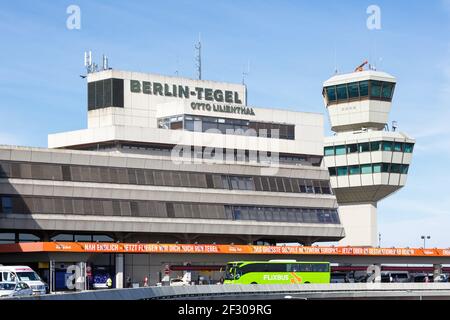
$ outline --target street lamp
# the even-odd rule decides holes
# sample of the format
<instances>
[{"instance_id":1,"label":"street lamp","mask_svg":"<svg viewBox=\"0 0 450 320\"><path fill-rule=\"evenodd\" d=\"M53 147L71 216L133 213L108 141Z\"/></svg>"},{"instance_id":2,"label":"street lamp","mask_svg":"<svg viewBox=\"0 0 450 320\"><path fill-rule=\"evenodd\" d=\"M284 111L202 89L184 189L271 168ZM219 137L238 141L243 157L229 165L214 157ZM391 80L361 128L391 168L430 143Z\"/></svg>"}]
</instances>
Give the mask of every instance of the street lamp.
<instances>
[{"instance_id":1,"label":"street lamp","mask_svg":"<svg viewBox=\"0 0 450 320\"><path fill-rule=\"evenodd\" d=\"M425 250L426 246L426 241L428 238L428 240L432 238L430 236L426 236L422 235L421 238L422 239L424 243L423 247Z\"/></svg>"}]
</instances>

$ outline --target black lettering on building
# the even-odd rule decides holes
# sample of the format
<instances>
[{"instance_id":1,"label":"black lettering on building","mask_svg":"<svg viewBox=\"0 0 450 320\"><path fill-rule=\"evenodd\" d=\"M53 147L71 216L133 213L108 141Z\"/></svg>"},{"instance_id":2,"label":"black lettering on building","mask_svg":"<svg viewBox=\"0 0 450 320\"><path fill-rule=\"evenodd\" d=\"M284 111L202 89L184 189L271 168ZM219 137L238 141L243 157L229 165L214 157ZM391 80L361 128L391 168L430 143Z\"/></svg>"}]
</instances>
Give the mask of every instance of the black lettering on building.
<instances>
[{"instance_id":1,"label":"black lettering on building","mask_svg":"<svg viewBox=\"0 0 450 320\"><path fill-rule=\"evenodd\" d=\"M130 82L130 86L131 92L138 93L142 92L141 91L141 86L139 81L135 80L131 80Z\"/></svg>"},{"instance_id":2,"label":"black lettering on building","mask_svg":"<svg viewBox=\"0 0 450 320\"><path fill-rule=\"evenodd\" d=\"M161 83L154 82L153 85L153 94L155 95L159 94L157 95L163 96L163 87Z\"/></svg>"},{"instance_id":3,"label":"black lettering on building","mask_svg":"<svg viewBox=\"0 0 450 320\"><path fill-rule=\"evenodd\" d=\"M152 94L151 89L151 82L145 81L144 81L142 83L142 92L145 94Z\"/></svg>"}]
</instances>

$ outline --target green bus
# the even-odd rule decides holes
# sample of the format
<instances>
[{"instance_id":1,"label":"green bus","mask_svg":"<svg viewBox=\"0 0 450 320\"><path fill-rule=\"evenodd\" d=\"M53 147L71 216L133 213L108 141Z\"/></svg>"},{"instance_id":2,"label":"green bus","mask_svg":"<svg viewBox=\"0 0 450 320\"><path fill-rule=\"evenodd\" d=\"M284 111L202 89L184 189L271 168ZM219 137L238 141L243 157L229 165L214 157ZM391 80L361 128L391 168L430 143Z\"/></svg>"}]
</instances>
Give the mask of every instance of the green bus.
<instances>
[{"instance_id":1,"label":"green bus","mask_svg":"<svg viewBox=\"0 0 450 320\"><path fill-rule=\"evenodd\" d=\"M294 260L271 260L269 261L241 261L228 263L225 270L224 284L287 284L330 283L330 262L298 262Z\"/></svg>"}]
</instances>

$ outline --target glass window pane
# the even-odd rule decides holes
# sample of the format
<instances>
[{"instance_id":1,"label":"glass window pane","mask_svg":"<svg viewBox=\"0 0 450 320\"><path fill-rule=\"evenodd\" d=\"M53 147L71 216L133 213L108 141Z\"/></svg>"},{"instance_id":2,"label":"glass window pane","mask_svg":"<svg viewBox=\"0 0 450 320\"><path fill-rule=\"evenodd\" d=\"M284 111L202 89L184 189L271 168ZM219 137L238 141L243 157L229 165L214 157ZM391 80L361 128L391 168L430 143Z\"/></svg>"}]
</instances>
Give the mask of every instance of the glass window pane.
<instances>
[{"instance_id":1,"label":"glass window pane","mask_svg":"<svg viewBox=\"0 0 450 320\"><path fill-rule=\"evenodd\" d=\"M346 100L348 99L347 90L347 86L348 85L345 84L337 86L337 94L338 100Z\"/></svg>"},{"instance_id":2,"label":"glass window pane","mask_svg":"<svg viewBox=\"0 0 450 320\"><path fill-rule=\"evenodd\" d=\"M393 151L393 142L389 141L383 141L382 146L383 144L383 151Z\"/></svg>"},{"instance_id":3,"label":"glass window pane","mask_svg":"<svg viewBox=\"0 0 450 320\"><path fill-rule=\"evenodd\" d=\"M337 170L337 175L340 176L346 176L348 173L348 168L346 167L338 167Z\"/></svg>"},{"instance_id":4,"label":"glass window pane","mask_svg":"<svg viewBox=\"0 0 450 320\"><path fill-rule=\"evenodd\" d=\"M386 163L383 163L382 166L382 172L387 173L390 171L390 164Z\"/></svg>"},{"instance_id":5,"label":"glass window pane","mask_svg":"<svg viewBox=\"0 0 450 320\"><path fill-rule=\"evenodd\" d=\"M361 174L361 171L359 166L351 166L349 169L349 171L350 175L354 175Z\"/></svg>"},{"instance_id":6,"label":"glass window pane","mask_svg":"<svg viewBox=\"0 0 450 320\"><path fill-rule=\"evenodd\" d=\"M365 152L369 152L370 150L370 144L368 143L362 143L358 145L359 151L361 153Z\"/></svg>"},{"instance_id":7,"label":"glass window pane","mask_svg":"<svg viewBox=\"0 0 450 320\"><path fill-rule=\"evenodd\" d=\"M402 143L396 142L394 144L394 151L398 152L402 152Z\"/></svg>"},{"instance_id":8,"label":"glass window pane","mask_svg":"<svg viewBox=\"0 0 450 320\"><path fill-rule=\"evenodd\" d=\"M372 165L370 164L364 164L362 165L361 166L361 174L371 174L372 172Z\"/></svg>"},{"instance_id":9,"label":"glass window pane","mask_svg":"<svg viewBox=\"0 0 450 320\"><path fill-rule=\"evenodd\" d=\"M392 83L384 82L383 84L382 93L382 97L386 99L391 99L392 97L393 90L394 84Z\"/></svg>"},{"instance_id":10,"label":"glass window pane","mask_svg":"<svg viewBox=\"0 0 450 320\"><path fill-rule=\"evenodd\" d=\"M360 96L363 97L367 97L368 95L368 81L361 81L363 82L359 82L360 90Z\"/></svg>"},{"instance_id":11,"label":"glass window pane","mask_svg":"<svg viewBox=\"0 0 450 320\"><path fill-rule=\"evenodd\" d=\"M380 164L374 164L373 167L373 172L376 173L381 173L382 165Z\"/></svg>"},{"instance_id":12,"label":"glass window pane","mask_svg":"<svg viewBox=\"0 0 450 320\"><path fill-rule=\"evenodd\" d=\"M328 99L328 101L336 101L336 88L333 86L331 87L326 88L327 95Z\"/></svg>"},{"instance_id":13,"label":"glass window pane","mask_svg":"<svg viewBox=\"0 0 450 320\"><path fill-rule=\"evenodd\" d=\"M11 197L2 197L1 200L2 208L2 212L5 213L12 213L13 209L12 205L12 201Z\"/></svg>"},{"instance_id":14,"label":"glass window pane","mask_svg":"<svg viewBox=\"0 0 450 320\"><path fill-rule=\"evenodd\" d=\"M404 145L404 152L407 153L412 153L413 151L414 144L406 143Z\"/></svg>"},{"instance_id":15,"label":"glass window pane","mask_svg":"<svg viewBox=\"0 0 450 320\"><path fill-rule=\"evenodd\" d=\"M372 152L376 151L380 151L381 149L381 142L377 141L376 142L372 142L370 143L370 147Z\"/></svg>"},{"instance_id":16,"label":"glass window pane","mask_svg":"<svg viewBox=\"0 0 450 320\"><path fill-rule=\"evenodd\" d=\"M334 147L325 147L324 152L326 157L327 156L334 156Z\"/></svg>"},{"instance_id":17,"label":"glass window pane","mask_svg":"<svg viewBox=\"0 0 450 320\"><path fill-rule=\"evenodd\" d=\"M408 174L409 169L409 165L403 165L402 168L402 174Z\"/></svg>"},{"instance_id":18,"label":"glass window pane","mask_svg":"<svg viewBox=\"0 0 450 320\"><path fill-rule=\"evenodd\" d=\"M347 153L349 154L353 153L357 153L358 151L358 149L357 144L350 144L352 145L348 145L347 148Z\"/></svg>"},{"instance_id":19,"label":"glass window pane","mask_svg":"<svg viewBox=\"0 0 450 320\"><path fill-rule=\"evenodd\" d=\"M381 96L381 94L382 82L378 81L371 81L371 97L380 98Z\"/></svg>"},{"instance_id":20,"label":"glass window pane","mask_svg":"<svg viewBox=\"0 0 450 320\"><path fill-rule=\"evenodd\" d=\"M359 96L359 84L357 83L352 83L348 84L348 90L349 98L358 98Z\"/></svg>"},{"instance_id":21,"label":"glass window pane","mask_svg":"<svg viewBox=\"0 0 450 320\"><path fill-rule=\"evenodd\" d=\"M400 164L391 164L391 173L398 173L398 174L402 172L402 169Z\"/></svg>"},{"instance_id":22,"label":"glass window pane","mask_svg":"<svg viewBox=\"0 0 450 320\"><path fill-rule=\"evenodd\" d=\"M336 168L329 168L329 172L330 176L336 176Z\"/></svg>"},{"instance_id":23,"label":"glass window pane","mask_svg":"<svg viewBox=\"0 0 450 320\"><path fill-rule=\"evenodd\" d=\"M336 155L345 155L346 153L346 146L344 145L342 146L337 146L335 147L335 151Z\"/></svg>"}]
</instances>

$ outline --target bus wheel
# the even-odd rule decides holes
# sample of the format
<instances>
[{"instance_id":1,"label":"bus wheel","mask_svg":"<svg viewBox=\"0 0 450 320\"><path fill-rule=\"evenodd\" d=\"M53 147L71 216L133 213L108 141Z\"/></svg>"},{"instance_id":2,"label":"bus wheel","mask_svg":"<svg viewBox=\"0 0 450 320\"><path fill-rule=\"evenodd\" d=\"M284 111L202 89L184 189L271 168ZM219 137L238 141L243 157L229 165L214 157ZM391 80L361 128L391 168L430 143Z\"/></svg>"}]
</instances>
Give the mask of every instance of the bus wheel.
<instances>
[{"instance_id":1,"label":"bus wheel","mask_svg":"<svg viewBox=\"0 0 450 320\"><path fill-rule=\"evenodd\" d=\"M256 282L252 282L251 284L258 284Z\"/></svg>"},{"instance_id":2,"label":"bus wheel","mask_svg":"<svg viewBox=\"0 0 450 320\"><path fill-rule=\"evenodd\" d=\"M305 282L303 283L305 284L309 284L311 283L307 281Z\"/></svg>"}]
</instances>

